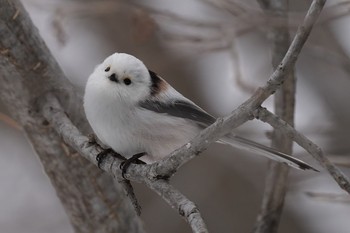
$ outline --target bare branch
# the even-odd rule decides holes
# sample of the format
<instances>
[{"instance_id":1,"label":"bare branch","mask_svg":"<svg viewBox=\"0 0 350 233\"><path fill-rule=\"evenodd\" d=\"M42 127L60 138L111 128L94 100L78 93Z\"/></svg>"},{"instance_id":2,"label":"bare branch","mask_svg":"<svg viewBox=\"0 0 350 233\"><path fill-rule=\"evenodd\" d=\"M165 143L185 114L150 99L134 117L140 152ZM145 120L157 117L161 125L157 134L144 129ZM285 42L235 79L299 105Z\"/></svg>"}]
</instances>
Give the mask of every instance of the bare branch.
<instances>
[{"instance_id":1,"label":"bare branch","mask_svg":"<svg viewBox=\"0 0 350 233\"><path fill-rule=\"evenodd\" d=\"M325 0L314 0L311 5L305 17L303 24L299 27L295 36L287 52L282 61L270 77L267 83L256 91L251 97L236 109L227 117L218 119L215 123L204 130L190 142L177 150L165 159L151 165L154 176L170 176L176 172L178 168L207 148L211 143L216 141L223 136L252 118L252 112L256 109L271 95L280 87L287 77L287 75L294 66L302 48L310 33L312 28L318 17L325 3Z\"/></svg>"},{"instance_id":2,"label":"bare branch","mask_svg":"<svg viewBox=\"0 0 350 233\"><path fill-rule=\"evenodd\" d=\"M128 196L138 216L142 215L141 214L141 207L138 201L134 192L133 186L131 184L129 180L124 179L120 179L118 182L123 186L126 196Z\"/></svg>"},{"instance_id":3,"label":"bare branch","mask_svg":"<svg viewBox=\"0 0 350 233\"><path fill-rule=\"evenodd\" d=\"M328 157L331 162L338 166L340 166L350 168L350 159L348 155L329 155Z\"/></svg>"},{"instance_id":4,"label":"bare branch","mask_svg":"<svg viewBox=\"0 0 350 233\"><path fill-rule=\"evenodd\" d=\"M257 218L257 221L254 228L254 233L273 233L277 231L280 220L287 188L289 167L283 164L270 161L267 175L265 181L265 188L260 212ZM265 12L269 12L282 18L286 24L278 27L272 26L269 32L273 42L273 47L272 64L275 69L277 67L289 45L290 41L288 22L288 1L282 0L257 0ZM285 81L280 90L277 91L274 97L275 107L275 113L288 123L293 126L294 122L295 92L295 82L294 67L287 75L286 81ZM292 154L292 140L285 135L281 130L275 129L273 133L272 144L273 147L288 154Z\"/></svg>"},{"instance_id":5,"label":"bare branch","mask_svg":"<svg viewBox=\"0 0 350 233\"><path fill-rule=\"evenodd\" d=\"M195 204L188 200L185 196L175 189L165 181L163 180L152 181L148 179L145 180L146 185L156 192L159 195L173 208L178 211L180 215L184 217L191 227L193 232L198 233L207 233L208 231L198 209Z\"/></svg>"},{"instance_id":6,"label":"bare branch","mask_svg":"<svg viewBox=\"0 0 350 233\"><path fill-rule=\"evenodd\" d=\"M345 176L341 170L340 170L332 163L330 161L323 152L320 147L315 144L310 140L303 135L298 132L294 128L278 117L264 108L261 107L256 110L254 114L256 118L271 125L273 128L281 130L309 153L319 162L321 166L325 168L342 189L343 189L350 194L350 183L349 179Z\"/></svg>"},{"instance_id":7,"label":"bare branch","mask_svg":"<svg viewBox=\"0 0 350 233\"><path fill-rule=\"evenodd\" d=\"M343 203L350 204L350 199L349 195L345 194L333 193L312 192L306 192L306 195L309 197L316 199L316 200L325 201L336 203Z\"/></svg>"}]
</instances>

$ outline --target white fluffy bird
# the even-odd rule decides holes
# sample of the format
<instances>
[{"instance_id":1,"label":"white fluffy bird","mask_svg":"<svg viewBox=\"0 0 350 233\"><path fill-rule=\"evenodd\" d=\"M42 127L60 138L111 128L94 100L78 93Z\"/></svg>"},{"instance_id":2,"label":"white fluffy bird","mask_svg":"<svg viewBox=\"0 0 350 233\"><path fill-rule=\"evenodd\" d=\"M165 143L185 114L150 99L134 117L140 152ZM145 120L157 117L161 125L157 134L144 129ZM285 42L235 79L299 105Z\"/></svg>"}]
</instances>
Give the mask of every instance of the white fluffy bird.
<instances>
[{"instance_id":1,"label":"white fluffy bird","mask_svg":"<svg viewBox=\"0 0 350 233\"><path fill-rule=\"evenodd\" d=\"M217 120L178 92L162 78L155 73L147 69L143 62L131 55L123 53L114 53L97 66L89 78L86 86L84 100L84 107L87 118L94 132L101 142L127 158L131 158L134 154L145 153L141 160L147 163L151 163L160 160L195 137L202 130ZM269 158L299 169L315 169L302 161L268 147L230 133L219 141L233 146L254 151Z\"/></svg>"}]
</instances>

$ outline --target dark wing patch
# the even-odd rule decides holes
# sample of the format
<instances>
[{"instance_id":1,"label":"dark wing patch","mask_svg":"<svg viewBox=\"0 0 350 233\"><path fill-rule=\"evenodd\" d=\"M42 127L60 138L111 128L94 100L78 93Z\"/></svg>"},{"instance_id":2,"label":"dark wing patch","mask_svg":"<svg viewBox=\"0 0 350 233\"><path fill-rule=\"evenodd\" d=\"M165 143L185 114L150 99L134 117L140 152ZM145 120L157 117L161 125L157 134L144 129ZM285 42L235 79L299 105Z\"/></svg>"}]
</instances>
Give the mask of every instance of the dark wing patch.
<instances>
[{"instance_id":1,"label":"dark wing patch","mask_svg":"<svg viewBox=\"0 0 350 233\"><path fill-rule=\"evenodd\" d=\"M186 101L178 100L172 101L174 102L165 103L158 101L153 101L148 100L140 103L140 107L159 113L163 113L167 114L171 116L183 118L192 120L198 123L202 126L208 126L215 122L216 119L195 105Z\"/></svg>"},{"instance_id":2,"label":"dark wing patch","mask_svg":"<svg viewBox=\"0 0 350 233\"><path fill-rule=\"evenodd\" d=\"M150 70L149 69L149 73L151 78L151 95L153 96L159 93L160 92L162 83L162 79L154 72Z\"/></svg>"}]
</instances>

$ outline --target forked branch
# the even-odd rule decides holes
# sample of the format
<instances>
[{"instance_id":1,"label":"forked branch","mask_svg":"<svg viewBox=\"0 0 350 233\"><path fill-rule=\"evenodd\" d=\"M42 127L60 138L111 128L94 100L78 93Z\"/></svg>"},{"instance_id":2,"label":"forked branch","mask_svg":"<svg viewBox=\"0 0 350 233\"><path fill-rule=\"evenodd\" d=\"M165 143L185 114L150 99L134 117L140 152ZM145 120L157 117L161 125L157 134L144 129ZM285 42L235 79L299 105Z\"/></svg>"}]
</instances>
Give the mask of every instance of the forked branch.
<instances>
[{"instance_id":1,"label":"forked branch","mask_svg":"<svg viewBox=\"0 0 350 233\"><path fill-rule=\"evenodd\" d=\"M326 0L313 0L302 24L298 29L294 38L289 48L282 61L274 71L265 85L254 92L252 96L237 108L228 116L223 118L219 118L216 122L204 130L190 142L172 153L171 156L156 163L152 164L152 168L154 175L169 176L175 173L177 169L203 151L212 143L247 121L253 119L253 115L252 112L256 109L270 96L276 92L286 79L290 71L294 66L301 51L312 29L312 28L320 14Z\"/></svg>"},{"instance_id":2,"label":"forked branch","mask_svg":"<svg viewBox=\"0 0 350 233\"><path fill-rule=\"evenodd\" d=\"M319 146L318 146L306 137L280 118L269 111L266 108L260 107L254 112L254 116L258 119L269 124L274 128L282 131L291 138L299 145L303 148L317 160L321 166L325 168L328 172L338 184L341 188L350 194L350 184L349 180L340 169L337 168L327 157Z\"/></svg>"}]
</instances>

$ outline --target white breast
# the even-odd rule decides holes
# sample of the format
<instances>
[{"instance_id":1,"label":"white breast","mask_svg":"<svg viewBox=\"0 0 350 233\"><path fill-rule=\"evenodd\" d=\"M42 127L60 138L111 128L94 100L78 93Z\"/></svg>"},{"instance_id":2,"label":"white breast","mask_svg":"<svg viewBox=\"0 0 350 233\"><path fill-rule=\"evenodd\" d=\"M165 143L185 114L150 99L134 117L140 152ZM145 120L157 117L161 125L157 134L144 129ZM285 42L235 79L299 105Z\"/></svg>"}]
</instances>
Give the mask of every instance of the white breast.
<instances>
[{"instance_id":1,"label":"white breast","mask_svg":"<svg viewBox=\"0 0 350 233\"><path fill-rule=\"evenodd\" d=\"M105 101L108 99L101 99L94 95L85 95L84 105L87 118L94 132L103 143L124 156L129 157L137 153L146 152L146 156L142 157L142 160L148 163L156 161L166 156L179 147L185 144L196 135L200 132L196 124L189 120L173 117L139 108L131 108L122 103L111 102Z\"/></svg>"}]
</instances>

